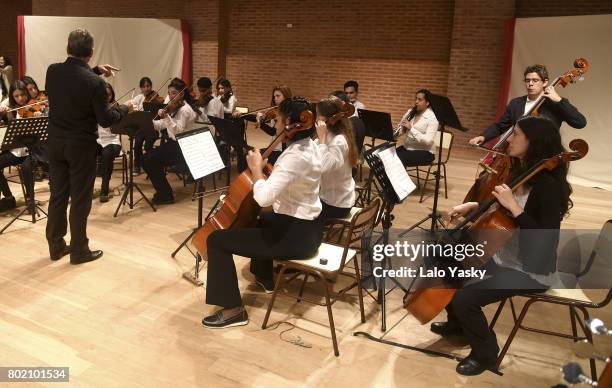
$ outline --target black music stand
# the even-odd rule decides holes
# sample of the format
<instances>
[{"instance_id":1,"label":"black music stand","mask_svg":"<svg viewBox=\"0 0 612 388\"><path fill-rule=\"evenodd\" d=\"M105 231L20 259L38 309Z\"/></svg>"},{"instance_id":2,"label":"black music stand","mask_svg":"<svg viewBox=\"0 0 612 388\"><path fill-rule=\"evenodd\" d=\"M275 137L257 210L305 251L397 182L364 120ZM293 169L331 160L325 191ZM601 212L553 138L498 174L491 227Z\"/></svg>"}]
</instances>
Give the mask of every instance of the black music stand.
<instances>
[{"instance_id":1,"label":"black music stand","mask_svg":"<svg viewBox=\"0 0 612 388\"><path fill-rule=\"evenodd\" d=\"M386 142L370 149L364 153L364 157L370 169L371 173L380 184L380 193L383 198L383 204L381 224L383 229L381 239L384 246L388 245L389 239L389 232L391 228L394 217L392 213L394 206L403 202L407 195L402 198L399 197L392 184L381 160L377 153L396 146L391 142ZM381 313L382 317L381 330L386 332L386 287L385 280L386 276L381 276L379 279L377 302L381 305ZM381 262L382 269L387 269L391 268L390 260L386 255ZM390 280L398 287L406 291L404 287L394 278Z\"/></svg>"},{"instance_id":2,"label":"black music stand","mask_svg":"<svg viewBox=\"0 0 612 388\"><path fill-rule=\"evenodd\" d=\"M215 128L217 136L227 145L227 157L228 165L226 166L227 176L227 186L229 186L231 173L230 150L230 146L236 150L245 148L246 144L244 137L242 126L232 120L218 118L214 116L208 115L209 119Z\"/></svg>"},{"instance_id":3,"label":"black music stand","mask_svg":"<svg viewBox=\"0 0 612 388\"><path fill-rule=\"evenodd\" d=\"M120 134L127 135L129 139L128 168L128 183L113 216L117 218L118 212L122 205L127 204L131 210L139 202L144 199L155 213L156 209L150 200L146 196L133 179L134 156L134 139L138 134L146 137L153 133L152 113L144 111L128 113L120 122L111 126L111 132L115 134ZM134 187L139 192L142 198L135 203L133 196Z\"/></svg>"},{"instance_id":4,"label":"black music stand","mask_svg":"<svg viewBox=\"0 0 612 388\"><path fill-rule=\"evenodd\" d=\"M187 244L193 236L203 225L203 219L202 215L203 209L203 201L205 192L203 183L206 176L213 174L217 171L209 172L208 174L193 170L190 167L190 172L196 180L196 191L194 194L198 201L197 226L191 232L179 245L172 253L171 256L173 259L182 248L186 247L195 259L194 272L187 271L182 276L197 286L203 285L203 282L199 279L200 263L202 260L199 253L192 251ZM210 132L208 128L200 128L189 131L180 133L176 137L184 157L189 168L190 166L189 154L184 150L182 140L191 136L201 134L206 132ZM212 156L207 153L206 142L197 144L198 150L210 157ZM205 220L207 220L212 215L222 199L219 199L215 205L211 209ZM196 164L201 163L208 163L200 159L195 161ZM216 151L216 145L212 146ZM209 171L215 168L209 167Z\"/></svg>"},{"instance_id":5,"label":"black music stand","mask_svg":"<svg viewBox=\"0 0 612 388\"><path fill-rule=\"evenodd\" d=\"M435 179L435 184L434 199L432 211L429 215L419 221L400 234L399 237L402 237L414 229L420 226L427 221L431 219L431 225L429 231L433 234L438 229L438 225L445 227L440 220L442 218L437 210L439 195L441 162L442 158L443 140L446 126L463 131L468 131L461 124L453 107L448 97L439 95L431 94L429 97L430 103L430 107L433 111L439 123L439 131L441 132L438 146L437 167L434 173Z\"/></svg>"},{"instance_id":6,"label":"black music stand","mask_svg":"<svg viewBox=\"0 0 612 388\"><path fill-rule=\"evenodd\" d=\"M36 145L46 142L48 137L47 126L48 128L48 117L37 117L33 118L25 118L12 120L6 130L0 141L0 150L10 150L16 148L26 147L29 151ZM12 218L11 221L0 230L0 235L17 220L21 220L36 223L36 217L39 216L38 211L42 212L46 218L47 214L38 204L35 199L33 176L32 174L32 181L27 183L32 189L31 196L27 199L25 208ZM20 218L27 210L31 210L31 220ZM22 173L20 178L24 179Z\"/></svg>"},{"instance_id":7,"label":"black music stand","mask_svg":"<svg viewBox=\"0 0 612 388\"><path fill-rule=\"evenodd\" d=\"M143 105L143 109L145 112L149 112L155 114L157 114L160 109L163 109L168 105L163 103L149 102L144 102Z\"/></svg>"},{"instance_id":8,"label":"black music stand","mask_svg":"<svg viewBox=\"0 0 612 388\"><path fill-rule=\"evenodd\" d=\"M366 131L365 130L365 135L371 137L371 142L370 146L374 147L376 139L379 139L392 142L394 139L393 128L391 120L391 115L388 113L362 109L358 109L358 115L364 123Z\"/></svg>"}]
</instances>

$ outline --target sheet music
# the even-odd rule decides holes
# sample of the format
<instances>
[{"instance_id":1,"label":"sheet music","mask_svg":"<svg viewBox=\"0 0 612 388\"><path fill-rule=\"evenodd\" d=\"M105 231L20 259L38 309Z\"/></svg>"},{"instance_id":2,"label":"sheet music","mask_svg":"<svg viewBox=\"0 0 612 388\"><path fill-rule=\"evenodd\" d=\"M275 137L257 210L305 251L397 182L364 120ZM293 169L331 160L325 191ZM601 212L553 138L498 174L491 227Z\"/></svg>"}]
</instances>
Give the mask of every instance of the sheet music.
<instances>
[{"instance_id":1,"label":"sheet music","mask_svg":"<svg viewBox=\"0 0 612 388\"><path fill-rule=\"evenodd\" d=\"M204 131L192 135L179 138L178 142L193 178L198 179L225 168L224 164L220 156L217 148L210 131Z\"/></svg>"},{"instance_id":2,"label":"sheet music","mask_svg":"<svg viewBox=\"0 0 612 388\"><path fill-rule=\"evenodd\" d=\"M8 129L8 126L4 127L0 127L0 146L2 146L6 133Z\"/></svg>"},{"instance_id":3,"label":"sheet music","mask_svg":"<svg viewBox=\"0 0 612 388\"><path fill-rule=\"evenodd\" d=\"M410 193L416 189L416 186L407 173L401 161L397 155L395 147L390 147L377 153L383 164L386 173L400 201L406 198Z\"/></svg>"}]
</instances>

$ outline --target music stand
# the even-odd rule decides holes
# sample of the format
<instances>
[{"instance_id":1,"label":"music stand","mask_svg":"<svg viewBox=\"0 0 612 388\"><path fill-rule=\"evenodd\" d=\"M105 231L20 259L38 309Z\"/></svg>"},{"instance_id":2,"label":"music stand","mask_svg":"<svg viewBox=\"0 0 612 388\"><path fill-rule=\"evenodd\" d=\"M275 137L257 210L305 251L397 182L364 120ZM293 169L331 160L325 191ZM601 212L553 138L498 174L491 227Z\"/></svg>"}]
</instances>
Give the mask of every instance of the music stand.
<instances>
[{"instance_id":1,"label":"music stand","mask_svg":"<svg viewBox=\"0 0 612 388\"><path fill-rule=\"evenodd\" d=\"M234 121L215 117L215 116L208 115L209 119L215 128L217 136L227 145L228 149L227 155L228 165L226 166L227 174L227 185L229 187L231 171L230 152L230 147L232 147L236 150L244 148L246 144L243 133L243 129L241 125L238 124Z\"/></svg>"},{"instance_id":2,"label":"music stand","mask_svg":"<svg viewBox=\"0 0 612 388\"><path fill-rule=\"evenodd\" d=\"M143 105L143 110L146 112L157 114L160 109L163 109L168 105L163 103L149 102L144 102Z\"/></svg>"},{"instance_id":3,"label":"music stand","mask_svg":"<svg viewBox=\"0 0 612 388\"><path fill-rule=\"evenodd\" d=\"M431 94L429 97L430 103L430 107L434 113L439 123L439 131L441 132L438 147L437 165L436 170L433 174L435 177L435 183L434 200L432 210L430 214L413 225L399 235L401 238L417 227L419 227L428 220L431 220L430 233L434 233L440 224L444 229L444 226L440 221L441 217L437 211L440 184L443 141L446 126L463 131L468 131L461 124L454 109L448 97L439 95Z\"/></svg>"},{"instance_id":4,"label":"music stand","mask_svg":"<svg viewBox=\"0 0 612 388\"><path fill-rule=\"evenodd\" d=\"M118 212L122 205L127 204L131 210L137 203L144 199L155 213L156 209L153 204L134 181L133 177L134 157L134 139L138 134L146 137L153 133L152 112L139 111L130 113L122 118L120 122L111 126L111 133L127 135L129 139L128 168L128 183L119 203L114 213L114 217L117 217ZM134 187L139 192L142 198L135 203L133 196Z\"/></svg>"},{"instance_id":5,"label":"music stand","mask_svg":"<svg viewBox=\"0 0 612 388\"><path fill-rule=\"evenodd\" d=\"M377 139L393 142L394 141L393 128L391 120L391 115L388 113L362 109L358 109L358 115L364 123L366 131L365 130L365 135L371 137L371 147L374 147L375 141Z\"/></svg>"},{"instance_id":6,"label":"music stand","mask_svg":"<svg viewBox=\"0 0 612 388\"><path fill-rule=\"evenodd\" d=\"M0 133L0 150L9 150L17 148L25 147L31 150L35 145L43 143L47 141L48 135L47 129L48 125L48 117L37 117L33 118L24 118L12 120L9 124L4 133ZM33 177L32 173L32 181L27 183L32 187L32 192L26 202L26 207L15 216L0 231L0 235L17 220L21 220L30 222L30 220L20 218L26 211L31 210L31 222L35 224L39 209L47 217L47 213L35 202L35 195ZM20 178L24 179L22 173Z\"/></svg>"},{"instance_id":7,"label":"music stand","mask_svg":"<svg viewBox=\"0 0 612 388\"><path fill-rule=\"evenodd\" d=\"M191 174L196 180L196 191L194 195L198 200L197 225L172 253L170 257L174 258L179 251L185 246L195 259L195 264L193 272L187 271L182 276L197 286L203 285L203 283L199 278L200 263L202 260L198 252L194 253L187 245L193 236L203 225L203 216L202 218L204 193L203 182L206 176L213 174L224 167L209 129L205 128L200 128L177 134L176 138L184 158ZM207 215L206 220L211 216L221 200L218 200Z\"/></svg>"}]
</instances>

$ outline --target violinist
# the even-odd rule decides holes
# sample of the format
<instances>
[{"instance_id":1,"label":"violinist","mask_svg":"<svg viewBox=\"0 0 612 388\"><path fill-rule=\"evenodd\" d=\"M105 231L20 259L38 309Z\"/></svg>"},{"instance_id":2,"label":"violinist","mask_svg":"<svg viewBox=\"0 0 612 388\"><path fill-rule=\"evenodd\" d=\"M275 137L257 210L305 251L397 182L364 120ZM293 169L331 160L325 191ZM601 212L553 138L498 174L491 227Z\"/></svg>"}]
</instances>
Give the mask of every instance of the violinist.
<instances>
[{"instance_id":1,"label":"violinist","mask_svg":"<svg viewBox=\"0 0 612 388\"><path fill-rule=\"evenodd\" d=\"M544 65L536 64L526 68L524 72L524 81L527 95L512 99L507 106L505 111L498 121L490 126L480 135L470 139L469 144L475 146L481 145L486 142L502 134L509 129L523 116L528 113L542 95L546 98L542 106L539 110L540 115L551 120L558 129L564 121L573 128L580 129L585 127L587 123L586 118L571 104L567 98L560 97L553 86L549 86L549 77L547 69Z\"/></svg>"},{"instance_id":2,"label":"violinist","mask_svg":"<svg viewBox=\"0 0 612 388\"><path fill-rule=\"evenodd\" d=\"M223 308L213 314L203 318L202 323L206 328L225 328L248 324L249 319L241 298L233 254L251 258L251 271L255 276L256 282L262 286L267 293L274 289L273 274L273 260L285 258L304 259L315 253L322 241L322 224L319 219L321 204L318 196L321 173L321 162L319 149L311 138L315 131L313 126L296 133L288 142L287 148L278 159L270 176L266 178L263 173L264 163L258 150L250 151L246 159L254 181L253 193L255 201L262 207L272 206L273 211L261 212L257 227L250 228L217 230L211 233L207 239L208 261L206 303ZM300 117L303 112L312 111L309 102L302 98L294 97L282 102L279 107L279 118L276 124L280 129L300 123Z\"/></svg>"},{"instance_id":3,"label":"violinist","mask_svg":"<svg viewBox=\"0 0 612 388\"><path fill-rule=\"evenodd\" d=\"M132 104L140 111L142 111L144 102L150 102L163 103L163 98L154 91L151 79L147 76L140 78L139 85L141 93L136 96L132 99ZM157 140L157 136L151 136L146 138L141 135L136 135L134 143L134 175L139 175L141 172L141 168L143 153L143 145L144 147L144 151L148 152L152 150L155 142Z\"/></svg>"},{"instance_id":4,"label":"violinist","mask_svg":"<svg viewBox=\"0 0 612 388\"><path fill-rule=\"evenodd\" d=\"M202 77L197 81L198 95L198 99L194 102L200 113L200 120L209 124L209 120L207 116L212 116L220 118L224 118L223 103L212 94L212 81L207 77Z\"/></svg>"},{"instance_id":5,"label":"violinist","mask_svg":"<svg viewBox=\"0 0 612 388\"><path fill-rule=\"evenodd\" d=\"M174 199L172 189L166 178L164 168L181 163L186 163L176 139L177 134L192 129L198 114L193 105L192 98L185 82L178 78L173 78L168 87L169 104L165 109L160 109L158 113L159 119L153 121L154 128L159 132L166 128L168 136L168 140L160 146L152 150L143 156L142 166L147 173L156 191L152 200L154 204L169 204L174 203Z\"/></svg>"},{"instance_id":6,"label":"violinist","mask_svg":"<svg viewBox=\"0 0 612 388\"><path fill-rule=\"evenodd\" d=\"M23 81L26 85L29 95L30 99L27 104L30 105L39 102L41 103L39 104L28 107L26 112L20 113L21 117L27 117L48 116L48 111L49 105L47 101L47 97L44 92L40 91L34 79L28 76L24 76Z\"/></svg>"},{"instance_id":7,"label":"violinist","mask_svg":"<svg viewBox=\"0 0 612 388\"><path fill-rule=\"evenodd\" d=\"M0 200L0 211L4 211L16 208L16 201L9 187L8 182L3 173L3 168L11 166L22 165L29 153L25 147L22 147L0 152L0 193L4 196ZM7 112L9 119L17 118L21 118L19 114L19 108L26 105L29 98L27 88L24 82L20 80L13 82L9 90L9 98L0 105L0 112ZM22 169L22 179L26 182L32 182L32 173L31 169ZM27 196L31 193L31 184L25 184Z\"/></svg>"},{"instance_id":8,"label":"violinist","mask_svg":"<svg viewBox=\"0 0 612 388\"><path fill-rule=\"evenodd\" d=\"M355 202L355 183L352 176L352 168L357 164L358 158L357 148L348 117L338 116L343 114L344 103L337 97L331 96L321 100L317 105L317 117L316 127L318 148L321 154L322 168L320 195L322 206L321 218L344 218L349 214ZM342 117L334 121L333 117Z\"/></svg>"},{"instance_id":9,"label":"violinist","mask_svg":"<svg viewBox=\"0 0 612 388\"><path fill-rule=\"evenodd\" d=\"M350 81L345 82L343 86L344 91L352 104L354 105L355 111L352 117L358 117L358 109L366 109L366 106L362 102L358 100L358 91L359 85L357 81L353 80L348 80Z\"/></svg>"},{"instance_id":10,"label":"violinist","mask_svg":"<svg viewBox=\"0 0 612 388\"><path fill-rule=\"evenodd\" d=\"M109 126L105 128L98 124L97 153L100 159L100 174L102 178L99 201L103 203L109 201L109 184L113 169L113 162L116 157L118 157L121 151L120 135L111 133ZM107 100L108 104L115 104L115 93L113 87L108 83L106 83Z\"/></svg>"},{"instance_id":11,"label":"violinist","mask_svg":"<svg viewBox=\"0 0 612 388\"><path fill-rule=\"evenodd\" d=\"M415 93L415 105L405 113L400 121L397 131L400 135L396 142L397 150L397 154L405 167L414 166L428 165L435 159L435 149L434 138L439 125L435 115L430 107L430 97L431 93L425 89L421 89Z\"/></svg>"},{"instance_id":12,"label":"violinist","mask_svg":"<svg viewBox=\"0 0 612 388\"><path fill-rule=\"evenodd\" d=\"M465 336L472 350L469 356L459 363L456 369L461 375L477 375L495 364L499 349L495 333L489 327L481 307L521 293L545 291L553 284L556 267L556 254L561 220L572 206L570 197L572 190L567 180L568 164L562 161L553 171L543 170L513 192L506 184L497 186L492 194L500 205L508 211L517 226L511 239L489 261L485 267L489 277L458 289L447 308L447 322L435 322L430 326L433 332L442 335L456 334ZM540 161L557 155L564 151L558 129L552 121L539 117L529 116L518 121L513 133L509 138L508 154L517 160L509 181L519 176ZM470 202L454 207L449 213L451 220L466 215L478 207L478 203Z\"/></svg>"},{"instance_id":13,"label":"violinist","mask_svg":"<svg viewBox=\"0 0 612 388\"><path fill-rule=\"evenodd\" d=\"M277 131L275 127L276 119L274 118L267 120L265 119L271 115L263 112L258 112L256 116L256 120L258 127L271 136L271 142L277 135ZM278 107L282 101L293 96L291 90L288 86L278 86L273 88L271 100L271 106ZM268 162L273 166L282 152L283 148L282 144L276 145L276 147L268 157Z\"/></svg>"},{"instance_id":14,"label":"violinist","mask_svg":"<svg viewBox=\"0 0 612 388\"><path fill-rule=\"evenodd\" d=\"M224 118L232 118L237 104L237 100L233 92L231 84L228 79L219 79L216 86L217 90L217 97L223 105Z\"/></svg>"}]
</instances>

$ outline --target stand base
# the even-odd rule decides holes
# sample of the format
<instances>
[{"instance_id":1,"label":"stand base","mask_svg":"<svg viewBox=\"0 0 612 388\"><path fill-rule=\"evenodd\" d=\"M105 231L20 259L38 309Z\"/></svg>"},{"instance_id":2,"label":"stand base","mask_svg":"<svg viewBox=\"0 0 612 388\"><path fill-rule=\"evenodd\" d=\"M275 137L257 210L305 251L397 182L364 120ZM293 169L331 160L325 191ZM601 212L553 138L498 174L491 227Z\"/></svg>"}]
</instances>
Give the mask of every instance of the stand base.
<instances>
[{"instance_id":1,"label":"stand base","mask_svg":"<svg viewBox=\"0 0 612 388\"><path fill-rule=\"evenodd\" d=\"M195 267L191 270L183 273L183 278L184 278L196 286L199 287L204 285L204 283L199 277L199 272L196 272L196 267L194 266Z\"/></svg>"},{"instance_id":2,"label":"stand base","mask_svg":"<svg viewBox=\"0 0 612 388\"><path fill-rule=\"evenodd\" d=\"M117 217L119 210L122 206L127 204L131 210L133 209L137 203L144 199L155 213L156 209L154 205L142 191L137 184L132 182L128 182L126 186L125 190L117 207L114 214L114 217ZM133 199L133 195L134 187L139 192L142 198L134 203ZM130 199L128 202L128 196L129 195Z\"/></svg>"},{"instance_id":3,"label":"stand base","mask_svg":"<svg viewBox=\"0 0 612 388\"><path fill-rule=\"evenodd\" d=\"M28 205L23 209L15 216L0 230L0 234L3 234L5 230L9 228L15 221L19 220L29 222L35 224L37 220L39 221L48 217L47 213L37 204L35 204L33 211L31 215L31 219L29 218L19 218L33 206ZM39 216L39 211L45 215L43 216Z\"/></svg>"}]
</instances>

